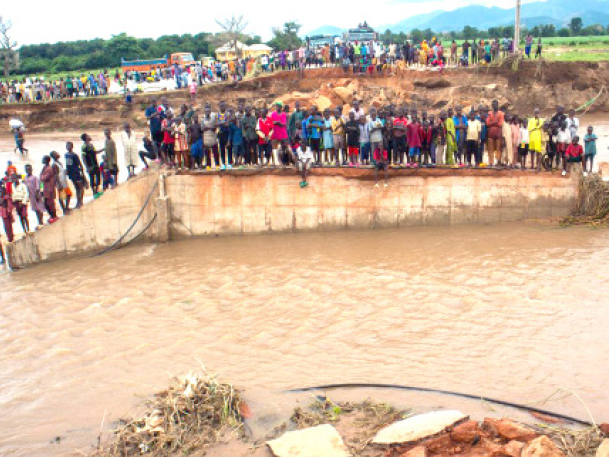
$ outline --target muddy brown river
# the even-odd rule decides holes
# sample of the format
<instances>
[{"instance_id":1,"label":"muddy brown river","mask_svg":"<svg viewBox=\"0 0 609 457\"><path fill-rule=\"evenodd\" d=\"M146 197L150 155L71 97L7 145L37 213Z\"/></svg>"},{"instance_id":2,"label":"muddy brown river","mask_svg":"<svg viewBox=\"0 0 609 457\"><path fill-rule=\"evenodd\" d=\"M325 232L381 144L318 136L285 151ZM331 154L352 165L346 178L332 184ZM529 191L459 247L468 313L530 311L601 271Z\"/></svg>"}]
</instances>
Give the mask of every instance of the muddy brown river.
<instances>
[{"instance_id":1,"label":"muddy brown river","mask_svg":"<svg viewBox=\"0 0 609 457\"><path fill-rule=\"evenodd\" d=\"M0 275L0 455L64 455L90 451L104 421L104 430L154 392L167 386L169 377L200 368L199 361L223 379L245 389L248 403L288 411L294 400L276 392L283 389L330 383L390 383L450 390L530 404L588 420L580 400L557 389L569 389L581 398L597 420L609 421L609 278L609 231L584 228L563 229L551 224L525 224L424 228L363 232L317 233L192 240L161 245L138 244L94 259L79 258ZM0 135L0 166L10 159L21 169L30 162L38 173L41 156L54 149L63 152L66 139L78 144L78 133L28 134L29 157L15 156L12 136ZM363 391L352 395L384 395L387 401L402 400L404 405L455 407L480 415L495 413L479 402L463 402L455 397L401 396L398 392ZM598 126L600 162L608 162L609 124L606 118L584 120ZM102 145L99 132L93 132L96 145Z\"/></svg>"},{"instance_id":2,"label":"muddy brown river","mask_svg":"<svg viewBox=\"0 0 609 457\"><path fill-rule=\"evenodd\" d=\"M191 240L159 245L139 244L96 258L82 258L48 264L0 276L0 455L58 455L95 443L103 417L107 423L128 412L146 396L167 385L168 377L199 368L199 362L246 391L269 391L329 383L389 383L445 389L525 403L539 402L562 388L576 392L598 420L609 420L609 281L606 268L609 263L609 231L584 228L562 228L549 224L525 224L424 228L359 232L315 233ZM542 405L546 408L587 419L584 408L574 396ZM59 436L62 444L49 443Z\"/></svg>"}]
</instances>

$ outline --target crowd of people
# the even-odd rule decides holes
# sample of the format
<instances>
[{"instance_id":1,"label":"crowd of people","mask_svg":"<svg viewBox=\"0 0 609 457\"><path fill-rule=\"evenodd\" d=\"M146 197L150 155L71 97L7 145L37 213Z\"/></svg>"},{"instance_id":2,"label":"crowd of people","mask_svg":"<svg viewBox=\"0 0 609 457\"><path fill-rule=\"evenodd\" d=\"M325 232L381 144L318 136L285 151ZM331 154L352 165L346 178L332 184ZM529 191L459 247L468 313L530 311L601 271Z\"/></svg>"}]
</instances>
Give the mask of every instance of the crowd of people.
<instances>
[{"instance_id":1,"label":"crowd of people","mask_svg":"<svg viewBox=\"0 0 609 457\"><path fill-rule=\"evenodd\" d=\"M70 98L94 96L107 95L113 82L120 82L121 78L118 71L113 75L109 74L108 70L103 70L96 74L60 77L55 80L47 81L43 76L37 77L25 77L19 80L5 81L0 81L0 101L7 103L23 103L56 101Z\"/></svg>"},{"instance_id":2,"label":"crowd of people","mask_svg":"<svg viewBox=\"0 0 609 457\"><path fill-rule=\"evenodd\" d=\"M386 45L379 41L341 41L321 45L304 42L299 48L278 50L257 57L237 58L227 61L212 61L204 65L199 61L192 65L184 66L176 64L170 66L152 68L147 71L128 70L121 73L118 69L112 74L107 70L76 76L70 75L47 81L43 76L22 78L10 81L0 81L0 102L9 103L32 102L46 102L78 97L99 96L113 93L144 92L146 83L172 81L171 89L189 88L196 92L197 87L212 83L230 80L240 80L247 76L282 70L303 70L310 67L342 66L345 71L353 68L353 73L380 73L394 71L395 67L443 67L447 65L462 66L485 64L514 52L514 41L506 35L501 39L465 40L459 47L454 39L446 46L436 37L416 43L407 40L402 44L392 44ZM528 34L525 38L525 55L530 57L534 39ZM535 57L541 57L542 42L539 37Z\"/></svg>"},{"instance_id":3,"label":"crowd of people","mask_svg":"<svg viewBox=\"0 0 609 457\"><path fill-rule=\"evenodd\" d=\"M119 136L129 180L142 163L146 170L152 160L164 167L191 170L222 170L258 167L293 167L300 178L300 188L308 187L307 177L312 167L354 167L373 168L376 187L380 187L379 173L384 173L384 187L389 185L389 168L464 167L506 167L540 171L542 155L565 175L572 163L581 163L584 175L593 170L597 137L592 126L580 133L580 123L573 110L566 114L560 105L551 117L542 119L538 108L528 117L502 111L495 99L490 107L480 105L466 110L460 106L433 113L404 104L365 108L356 100L347 112L341 106L321 112L315 107L303 109L297 101L292 111L289 105L274 104L270 113L266 107L255 108L242 102L232 107L221 101L216 112L206 103L201 113L193 104L184 104L176 112L166 100L151 99L145 111L147 131L141 138L126 121ZM30 231L28 212L33 211L39 224L55 222L58 217L57 202L63 214L70 213L74 196L76 209L82 206L85 192L89 187L95 198L118 183L119 161L116 142L110 129L106 129L103 147L96 147L87 132L81 135L81 154L76 154L73 142L67 142L64 157L55 151L43 157L41 174L36 176L31 165L26 165L22 174L10 161L0 184L0 213L8 242L14 241L13 225L17 216L25 234ZM15 150L27 155L22 128L15 128Z\"/></svg>"}]
</instances>

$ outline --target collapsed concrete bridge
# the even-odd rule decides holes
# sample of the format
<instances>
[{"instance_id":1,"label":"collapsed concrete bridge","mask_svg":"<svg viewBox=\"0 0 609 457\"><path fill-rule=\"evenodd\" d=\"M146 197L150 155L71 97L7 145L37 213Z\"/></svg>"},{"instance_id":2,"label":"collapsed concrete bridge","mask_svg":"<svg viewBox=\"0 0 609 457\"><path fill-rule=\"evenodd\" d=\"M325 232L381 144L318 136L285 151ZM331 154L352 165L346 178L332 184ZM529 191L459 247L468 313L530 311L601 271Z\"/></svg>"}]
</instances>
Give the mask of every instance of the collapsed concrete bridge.
<instances>
[{"instance_id":1,"label":"collapsed concrete bridge","mask_svg":"<svg viewBox=\"0 0 609 457\"><path fill-rule=\"evenodd\" d=\"M194 172L171 172L149 171L106 193L100 198L36 232L7 245L7 253L11 267L18 268L77 255L92 255L112 246L131 242L135 237L139 241L160 242L193 237L244 235L285 232L390 228L429 225L480 224L566 216L574 209L580 182L576 177L565 178L558 174L489 169L395 169L390 171L389 188L374 188L372 169L330 168L312 169L308 188L300 189L298 178L292 169L264 169Z\"/></svg>"}]
</instances>

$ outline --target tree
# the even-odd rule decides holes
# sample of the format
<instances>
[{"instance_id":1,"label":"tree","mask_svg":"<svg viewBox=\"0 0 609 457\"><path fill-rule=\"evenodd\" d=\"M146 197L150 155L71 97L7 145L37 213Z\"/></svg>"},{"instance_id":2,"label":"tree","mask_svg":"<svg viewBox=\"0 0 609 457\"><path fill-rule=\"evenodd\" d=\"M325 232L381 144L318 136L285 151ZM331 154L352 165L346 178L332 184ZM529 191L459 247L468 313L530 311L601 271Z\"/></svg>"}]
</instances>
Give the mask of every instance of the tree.
<instances>
[{"instance_id":1,"label":"tree","mask_svg":"<svg viewBox=\"0 0 609 457\"><path fill-rule=\"evenodd\" d=\"M544 37L555 37L556 35L556 30L554 25L553 24L550 24L542 26L541 32L541 36Z\"/></svg>"},{"instance_id":2,"label":"tree","mask_svg":"<svg viewBox=\"0 0 609 457\"><path fill-rule=\"evenodd\" d=\"M417 28L413 29L412 29L409 35L411 40L415 43L420 43L424 40L423 32Z\"/></svg>"},{"instance_id":3,"label":"tree","mask_svg":"<svg viewBox=\"0 0 609 457\"><path fill-rule=\"evenodd\" d=\"M559 37L566 37L570 36L570 31L568 28L562 27L564 28L559 29L557 33Z\"/></svg>"},{"instance_id":4,"label":"tree","mask_svg":"<svg viewBox=\"0 0 609 457\"><path fill-rule=\"evenodd\" d=\"M17 46L17 42L11 38L10 33L12 26L11 21L4 21L1 15L0 17L0 57L2 58L4 71L4 77L8 77L10 72L11 68L17 68L18 64L18 56L15 50Z\"/></svg>"},{"instance_id":5,"label":"tree","mask_svg":"<svg viewBox=\"0 0 609 457\"><path fill-rule=\"evenodd\" d=\"M583 26L583 22L581 17L573 17L570 22L569 27L573 35L576 36L580 33Z\"/></svg>"},{"instance_id":6,"label":"tree","mask_svg":"<svg viewBox=\"0 0 609 457\"><path fill-rule=\"evenodd\" d=\"M391 31L392 30L386 29L386 30L380 37L383 44L388 45L392 43L393 39L393 35Z\"/></svg>"},{"instance_id":7,"label":"tree","mask_svg":"<svg viewBox=\"0 0 609 457\"><path fill-rule=\"evenodd\" d=\"M111 39L107 43L106 41L105 50L113 61L118 62L123 58L126 60L131 60L141 58L143 57L143 50L139 47L137 38L129 36L126 33L122 33L118 35L113 35Z\"/></svg>"},{"instance_id":8,"label":"tree","mask_svg":"<svg viewBox=\"0 0 609 457\"><path fill-rule=\"evenodd\" d=\"M479 34L477 27L465 26L462 33L464 39L472 39L476 38Z\"/></svg>"},{"instance_id":9,"label":"tree","mask_svg":"<svg viewBox=\"0 0 609 457\"><path fill-rule=\"evenodd\" d=\"M229 42L234 48L237 59L240 59L242 55L242 50L238 43L239 41L243 42L247 39L247 35L244 32L248 24L242 15L238 16L239 17L233 15L229 18L222 20L214 20L221 28L223 31L208 38L213 47L217 48Z\"/></svg>"},{"instance_id":10,"label":"tree","mask_svg":"<svg viewBox=\"0 0 609 457\"><path fill-rule=\"evenodd\" d=\"M294 49L300 46L302 42L298 35L301 25L293 21L284 23L283 29L275 28L273 30L274 37L266 44L275 49Z\"/></svg>"},{"instance_id":11,"label":"tree","mask_svg":"<svg viewBox=\"0 0 609 457\"><path fill-rule=\"evenodd\" d=\"M591 36L589 35L596 36L603 35L604 33L604 28L603 26L599 24L594 24L596 25L591 25L586 27L582 29L581 34L585 36Z\"/></svg>"},{"instance_id":12,"label":"tree","mask_svg":"<svg viewBox=\"0 0 609 457\"><path fill-rule=\"evenodd\" d=\"M248 37L246 38L244 43L249 46L255 44L261 44L262 42L262 38L258 35L254 35L250 37Z\"/></svg>"}]
</instances>

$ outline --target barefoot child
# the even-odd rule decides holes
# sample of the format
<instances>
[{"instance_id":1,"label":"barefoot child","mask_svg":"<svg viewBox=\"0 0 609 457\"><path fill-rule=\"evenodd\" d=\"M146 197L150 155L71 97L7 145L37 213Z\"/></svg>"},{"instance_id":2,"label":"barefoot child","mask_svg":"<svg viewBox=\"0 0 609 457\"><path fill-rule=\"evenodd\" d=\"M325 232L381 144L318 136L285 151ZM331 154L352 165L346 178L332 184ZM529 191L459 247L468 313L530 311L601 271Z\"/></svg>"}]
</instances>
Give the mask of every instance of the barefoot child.
<instances>
[{"instance_id":1,"label":"barefoot child","mask_svg":"<svg viewBox=\"0 0 609 457\"><path fill-rule=\"evenodd\" d=\"M331 119L330 110L326 109L324 112L323 127L322 126L323 136L324 159L322 162L327 165L331 164L334 158L334 152L333 137L332 126L333 120Z\"/></svg>"},{"instance_id":2,"label":"barefoot child","mask_svg":"<svg viewBox=\"0 0 609 457\"><path fill-rule=\"evenodd\" d=\"M566 158L565 154L568 146L572 140L570 135L570 131L567 129L567 125L566 121L563 121L560 126L557 136L558 147L557 148L557 159L562 161L563 167L563 171L566 167Z\"/></svg>"},{"instance_id":3,"label":"barefoot child","mask_svg":"<svg viewBox=\"0 0 609 457\"><path fill-rule=\"evenodd\" d=\"M521 122L521 126L519 134L519 144L518 149L520 165L522 170L526 170L526 159L528 154L529 144L529 129L528 131L526 120L522 118Z\"/></svg>"},{"instance_id":4,"label":"barefoot child","mask_svg":"<svg viewBox=\"0 0 609 457\"><path fill-rule=\"evenodd\" d=\"M587 133L584 138L585 148L585 158L583 166L584 176L587 176L588 172L592 174L594 160L596 153L596 146L597 136L593 132L593 127L589 126L587 129ZM589 168L587 167L589 162Z\"/></svg>"},{"instance_id":5,"label":"barefoot child","mask_svg":"<svg viewBox=\"0 0 609 457\"><path fill-rule=\"evenodd\" d=\"M292 148L297 159L298 172L300 172L302 180L300 184L301 189L308 186L307 177L310 171L312 164L314 160L314 156L312 150L304 145L300 144L300 138L296 135L294 145L293 143Z\"/></svg>"}]
</instances>

